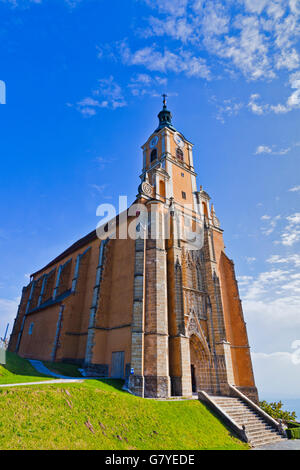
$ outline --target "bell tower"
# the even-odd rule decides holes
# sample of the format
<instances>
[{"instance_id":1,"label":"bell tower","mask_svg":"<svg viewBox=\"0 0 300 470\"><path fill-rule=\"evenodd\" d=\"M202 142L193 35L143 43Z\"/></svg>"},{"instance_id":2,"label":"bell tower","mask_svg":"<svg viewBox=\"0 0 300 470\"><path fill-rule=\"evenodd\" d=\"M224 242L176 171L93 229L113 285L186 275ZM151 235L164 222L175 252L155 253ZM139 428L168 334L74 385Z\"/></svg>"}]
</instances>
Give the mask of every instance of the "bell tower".
<instances>
[{"instance_id":1,"label":"bell tower","mask_svg":"<svg viewBox=\"0 0 300 470\"><path fill-rule=\"evenodd\" d=\"M222 230L208 193L201 187L197 189L193 158L193 144L172 124L172 115L166 105L166 95L163 95L163 106L158 115L158 126L143 146L143 166L137 201L146 206L148 224L136 224L147 236L139 236L135 243L135 263L131 361L132 373L129 379L129 389L135 394L147 397L189 396L198 389L215 394L229 394L229 385L234 385L253 398L257 399L246 329L232 261L226 256Z\"/></svg>"},{"instance_id":2,"label":"bell tower","mask_svg":"<svg viewBox=\"0 0 300 470\"><path fill-rule=\"evenodd\" d=\"M152 196L161 201L167 203L173 198L174 202L180 205L188 205L191 211L197 213L196 184L196 174L194 170L193 157L193 144L187 140L181 132L177 131L172 122L172 113L167 109L166 100L167 95L163 95L163 109L158 113L159 124L142 147L143 151L143 167L141 176L141 180L149 182L154 189Z\"/></svg>"}]
</instances>

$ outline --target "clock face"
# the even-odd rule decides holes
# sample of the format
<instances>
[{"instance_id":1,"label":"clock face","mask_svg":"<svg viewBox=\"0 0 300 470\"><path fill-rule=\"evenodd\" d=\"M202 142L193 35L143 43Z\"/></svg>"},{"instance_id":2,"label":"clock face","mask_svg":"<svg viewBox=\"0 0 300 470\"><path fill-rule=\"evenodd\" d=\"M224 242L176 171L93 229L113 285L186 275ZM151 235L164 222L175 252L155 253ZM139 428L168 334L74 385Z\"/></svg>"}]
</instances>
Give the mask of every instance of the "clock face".
<instances>
[{"instance_id":1,"label":"clock face","mask_svg":"<svg viewBox=\"0 0 300 470\"><path fill-rule=\"evenodd\" d=\"M152 148L156 146L158 142L159 139L158 136L155 136L155 138L154 136L150 142L150 147Z\"/></svg>"},{"instance_id":2,"label":"clock face","mask_svg":"<svg viewBox=\"0 0 300 470\"><path fill-rule=\"evenodd\" d=\"M184 146L184 141L182 139L179 135L180 134L174 134L174 140L177 145L181 148L185 147Z\"/></svg>"}]
</instances>

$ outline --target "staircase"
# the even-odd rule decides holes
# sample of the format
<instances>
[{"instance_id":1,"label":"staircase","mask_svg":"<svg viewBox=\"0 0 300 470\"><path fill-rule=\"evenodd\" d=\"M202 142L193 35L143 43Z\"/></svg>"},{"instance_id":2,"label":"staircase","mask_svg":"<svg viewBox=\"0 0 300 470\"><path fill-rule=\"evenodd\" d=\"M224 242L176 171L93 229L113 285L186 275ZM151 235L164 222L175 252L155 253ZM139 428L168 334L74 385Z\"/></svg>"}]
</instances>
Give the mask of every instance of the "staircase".
<instances>
[{"instance_id":1,"label":"staircase","mask_svg":"<svg viewBox=\"0 0 300 470\"><path fill-rule=\"evenodd\" d=\"M278 430L266 417L247 402L241 398L236 397L216 396L209 395L211 402L215 404L215 409L221 411L230 418L233 422L237 424L239 428L244 428L245 433L249 443L254 447L260 446L284 439Z\"/></svg>"}]
</instances>

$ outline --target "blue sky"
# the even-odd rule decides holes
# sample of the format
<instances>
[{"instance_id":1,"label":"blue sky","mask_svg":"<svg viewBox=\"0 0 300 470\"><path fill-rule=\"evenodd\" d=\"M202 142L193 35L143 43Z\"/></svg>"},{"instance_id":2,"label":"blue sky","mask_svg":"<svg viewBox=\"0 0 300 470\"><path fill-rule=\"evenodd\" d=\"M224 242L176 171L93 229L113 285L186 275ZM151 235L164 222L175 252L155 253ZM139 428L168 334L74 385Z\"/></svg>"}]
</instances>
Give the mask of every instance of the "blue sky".
<instances>
[{"instance_id":1,"label":"blue sky","mask_svg":"<svg viewBox=\"0 0 300 470\"><path fill-rule=\"evenodd\" d=\"M235 263L252 350L257 382L263 396L299 398L300 368L292 343L300 338L300 206L299 154L300 62L299 58L300 6L298 0L226 0L220 1L188 0L80 0L0 0L0 79L7 83L6 105L0 105L1 197L0 251L1 257L0 288L0 335L8 321L12 324L22 286L28 282L28 274L35 271L77 239L93 229L97 225L96 208L102 202L115 203L119 194L128 196L128 203L135 199L142 162L141 146L157 125L157 114L161 107L161 93L167 92L175 126L194 144L194 158L198 179L211 196L222 224L227 252Z\"/></svg>"}]
</instances>

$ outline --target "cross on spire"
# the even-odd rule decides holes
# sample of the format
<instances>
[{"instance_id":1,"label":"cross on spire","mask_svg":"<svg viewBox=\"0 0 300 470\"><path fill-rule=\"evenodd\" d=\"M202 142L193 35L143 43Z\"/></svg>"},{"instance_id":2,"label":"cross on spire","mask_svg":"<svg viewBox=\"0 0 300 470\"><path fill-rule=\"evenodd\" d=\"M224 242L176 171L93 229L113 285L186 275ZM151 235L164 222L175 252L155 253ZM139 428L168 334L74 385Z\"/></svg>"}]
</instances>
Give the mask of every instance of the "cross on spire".
<instances>
[{"instance_id":1,"label":"cross on spire","mask_svg":"<svg viewBox=\"0 0 300 470\"><path fill-rule=\"evenodd\" d=\"M163 107L166 108L166 99L168 95L166 94L162 94L163 100Z\"/></svg>"}]
</instances>

